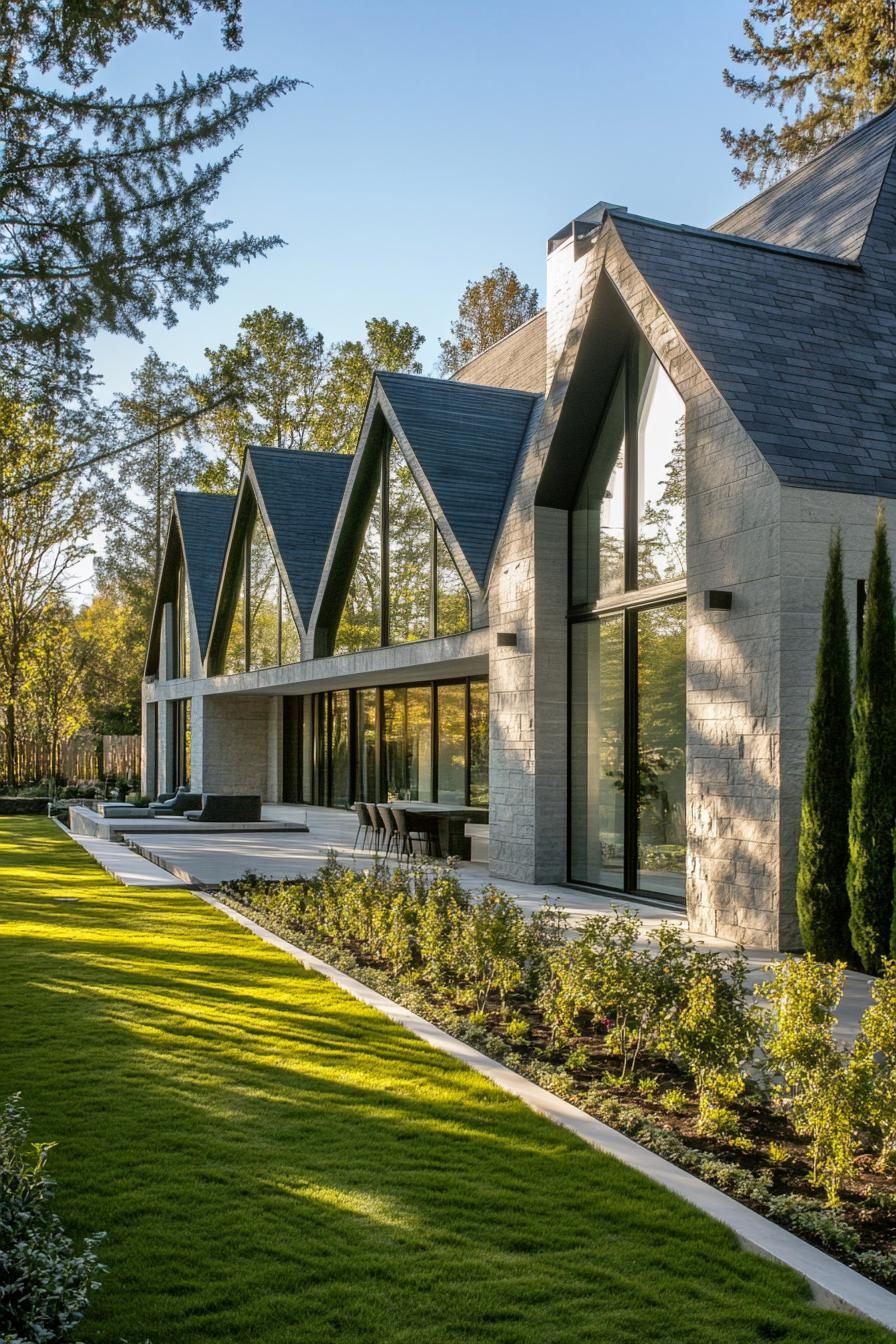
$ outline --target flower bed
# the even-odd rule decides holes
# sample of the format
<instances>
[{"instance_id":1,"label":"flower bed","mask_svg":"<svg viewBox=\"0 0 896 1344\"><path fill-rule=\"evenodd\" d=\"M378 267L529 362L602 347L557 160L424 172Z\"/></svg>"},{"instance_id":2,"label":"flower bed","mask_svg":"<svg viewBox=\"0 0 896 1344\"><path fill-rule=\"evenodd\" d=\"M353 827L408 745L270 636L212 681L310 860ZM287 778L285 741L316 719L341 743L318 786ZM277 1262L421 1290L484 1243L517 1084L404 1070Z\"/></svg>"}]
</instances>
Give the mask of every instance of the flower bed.
<instances>
[{"instance_id":1,"label":"flower bed","mask_svg":"<svg viewBox=\"0 0 896 1344\"><path fill-rule=\"evenodd\" d=\"M631 910L593 917L570 939L563 911L548 902L527 922L509 896L490 886L475 897L464 891L450 867L356 873L331 860L312 878L284 884L248 875L219 889L219 898L449 1031L831 1253L885 1286L896 1289L896 971L891 965L876 986L855 1047L845 1051L833 1039L834 1014L842 992L844 967L791 957L768 968L769 980L760 988L771 1006L759 1007L746 989L744 956L703 951L672 926L663 925L650 949L639 946L639 921Z\"/></svg>"}]
</instances>

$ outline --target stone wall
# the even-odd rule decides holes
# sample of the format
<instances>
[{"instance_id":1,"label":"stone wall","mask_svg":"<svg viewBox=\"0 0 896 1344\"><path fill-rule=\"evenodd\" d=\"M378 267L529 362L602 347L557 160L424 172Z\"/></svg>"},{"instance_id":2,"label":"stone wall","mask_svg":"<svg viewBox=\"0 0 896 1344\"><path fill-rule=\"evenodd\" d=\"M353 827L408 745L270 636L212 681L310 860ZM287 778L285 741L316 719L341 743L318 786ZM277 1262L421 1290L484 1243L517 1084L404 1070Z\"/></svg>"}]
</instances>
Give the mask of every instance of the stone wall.
<instances>
[{"instance_id":1,"label":"stone wall","mask_svg":"<svg viewBox=\"0 0 896 1344\"><path fill-rule=\"evenodd\" d=\"M256 793L265 801L276 801L279 780L270 778L271 707L269 698L262 696L207 695L193 697L191 727L191 787L195 792Z\"/></svg>"}]
</instances>

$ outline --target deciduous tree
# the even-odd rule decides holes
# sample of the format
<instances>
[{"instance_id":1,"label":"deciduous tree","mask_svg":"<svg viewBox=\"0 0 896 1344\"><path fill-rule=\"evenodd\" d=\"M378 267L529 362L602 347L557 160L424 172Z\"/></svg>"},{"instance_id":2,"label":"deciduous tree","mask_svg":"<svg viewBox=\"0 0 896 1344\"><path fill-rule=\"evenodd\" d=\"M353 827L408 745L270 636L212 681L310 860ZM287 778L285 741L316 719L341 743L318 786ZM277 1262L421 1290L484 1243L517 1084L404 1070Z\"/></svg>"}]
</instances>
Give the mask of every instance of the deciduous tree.
<instances>
[{"instance_id":1,"label":"deciduous tree","mask_svg":"<svg viewBox=\"0 0 896 1344\"><path fill-rule=\"evenodd\" d=\"M522 283L516 273L506 265L501 264L478 280L468 282L459 302L457 318L452 322L450 339L441 340L440 372L449 377L476 355L536 315L539 310L539 297L536 289Z\"/></svg>"},{"instance_id":2,"label":"deciduous tree","mask_svg":"<svg viewBox=\"0 0 896 1344\"><path fill-rule=\"evenodd\" d=\"M729 48L733 65L752 69L747 75L726 69L723 76L727 86L753 103L773 109L779 118L758 129L723 130L721 138L737 162L733 173L741 185L766 184L827 146L870 115L882 111L896 100L896 0L751 0L743 27L747 43Z\"/></svg>"},{"instance_id":3,"label":"deciduous tree","mask_svg":"<svg viewBox=\"0 0 896 1344\"><path fill-rule=\"evenodd\" d=\"M76 474L65 473L23 494L4 495L0 488L0 697L5 707L4 729L7 785L14 786L17 781L17 708L22 693L26 661L32 651L45 613L62 588L73 567L90 552L88 538L96 518L96 495ZM35 462L67 464L73 451L61 443L46 421L8 391L0 394L0 485L32 474Z\"/></svg>"}]
</instances>

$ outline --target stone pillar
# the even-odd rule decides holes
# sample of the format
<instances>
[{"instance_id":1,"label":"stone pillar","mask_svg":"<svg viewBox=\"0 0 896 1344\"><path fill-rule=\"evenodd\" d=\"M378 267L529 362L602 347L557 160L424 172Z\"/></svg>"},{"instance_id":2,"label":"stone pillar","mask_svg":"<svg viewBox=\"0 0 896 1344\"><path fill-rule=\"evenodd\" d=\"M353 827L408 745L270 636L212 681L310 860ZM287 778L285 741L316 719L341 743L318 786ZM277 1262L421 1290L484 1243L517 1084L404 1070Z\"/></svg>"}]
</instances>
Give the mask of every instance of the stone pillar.
<instances>
[{"instance_id":1,"label":"stone pillar","mask_svg":"<svg viewBox=\"0 0 896 1344\"><path fill-rule=\"evenodd\" d=\"M196 792L259 793L265 802L276 798L277 783L270 780L271 697L259 695L215 694L193 697L192 721L191 784Z\"/></svg>"}]
</instances>

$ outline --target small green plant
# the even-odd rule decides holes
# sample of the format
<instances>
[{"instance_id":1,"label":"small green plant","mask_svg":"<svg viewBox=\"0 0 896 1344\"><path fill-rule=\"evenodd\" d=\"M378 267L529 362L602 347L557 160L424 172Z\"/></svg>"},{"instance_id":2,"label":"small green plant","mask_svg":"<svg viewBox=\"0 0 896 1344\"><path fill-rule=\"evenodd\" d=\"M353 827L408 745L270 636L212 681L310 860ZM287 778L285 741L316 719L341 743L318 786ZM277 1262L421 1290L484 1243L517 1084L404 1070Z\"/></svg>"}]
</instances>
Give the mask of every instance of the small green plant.
<instances>
[{"instance_id":1,"label":"small green plant","mask_svg":"<svg viewBox=\"0 0 896 1344\"><path fill-rule=\"evenodd\" d=\"M467 1021L469 1025L477 1027L483 1027L487 1025L488 1021L488 1015L484 1010L476 1009L468 1014Z\"/></svg>"},{"instance_id":2,"label":"small green plant","mask_svg":"<svg viewBox=\"0 0 896 1344\"><path fill-rule=\"evenodd\" d=\"M508 1041L513 1045L520 1045L529 1039L529 1025L525 1018L518 1016L512 1016L504 1028L504 1034Z\"/></svg>"},{"instance_id":3,"label":"small green plant","mask_svg":"<svg viewBox=\"0 0 896 1344\"><path fill-rule=\"evenodd\" d=\"M783 1145L773 1141L768 1145L767 1156L770 1163L775 1166L783 1166L789 1164L791 1157L789 1150Z\"/></svg>"},{"instance_id":4,"label":"small green plant","mask_svg":"<svg viewBox=\"0 0 896 1344\"><path fill-rule=\"evenodd\" d=\"M681 1088L674 1087L667 1090L660 1099L661 1106L670 1113L679 1114L686 1112L688 1108L689 1102L687 1095Z\"/></svg>"},{"instance_id":5,"label":"small green plant","mask_svg":"<svg viewBox=\"0 0 896 1344\"><path fill-rule=\"evenodd\" d=\"M587 1046L584 1044L579 1044L571 1049L568 1053L565 1060L565 1067L570 1073L582 1071L587 1068L591 1061L591 1056Z\"/></svg>"},{"instance_id":6,"label":"small green plant","mask_svg":"<svg viewBox=\"0 0 896 1344\"><path fill-rule=\"evenodd\" d=\"M655 1101L659 1094L660 1088L659 1080L651 1075L643 1078L639 1079L637 1087L639 1095L650 1101Z\"/></svg>"}]
</instances>

